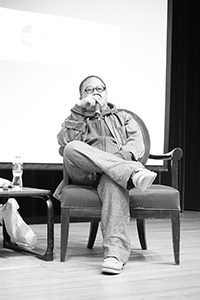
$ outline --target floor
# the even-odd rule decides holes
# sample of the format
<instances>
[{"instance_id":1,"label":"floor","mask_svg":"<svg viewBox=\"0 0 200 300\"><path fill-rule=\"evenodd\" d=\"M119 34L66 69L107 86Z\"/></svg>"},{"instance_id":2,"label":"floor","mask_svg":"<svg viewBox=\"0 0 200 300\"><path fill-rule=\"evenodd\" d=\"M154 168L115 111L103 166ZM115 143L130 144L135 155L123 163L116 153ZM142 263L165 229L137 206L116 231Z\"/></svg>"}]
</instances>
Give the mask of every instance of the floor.
<instances>
[{"instance_id":1,"label":"floor","mask_svg":"<svg viewBox=\"0 0 200 300\"><path fill-rule=\"evenodd\" d=\"M144 300L149 299L174 299L178 300L187 299L196 300L200 298L200 212L185 211L182 215L181 222L181 262L180 266L175 266L174 261L171 237L171 225L169 220L146 220L148 250L141 250L136 233L136 229L135 220L131 220L130 229L130 234L132 242L132 250L130 260L120 275L110 276L101 274L102 255L101 240L101 234L99 231L94 248L90 250L86 248L89 227L89 223L72 223L70 226L70 232L68 249L65 263L59 262L60 240L60 224L55 224L55 259L51 262L45 262L29 255L21 254L2 248L2 227L0 227L0 300L13 299L27 300L36 299L40 300L49 299L71 299L98 300L107 299L111 300L136 299ZM39 248L45 250L46 224L39 225L31 225L31 227L37 235Z\"/></svg>"}]
</instances>

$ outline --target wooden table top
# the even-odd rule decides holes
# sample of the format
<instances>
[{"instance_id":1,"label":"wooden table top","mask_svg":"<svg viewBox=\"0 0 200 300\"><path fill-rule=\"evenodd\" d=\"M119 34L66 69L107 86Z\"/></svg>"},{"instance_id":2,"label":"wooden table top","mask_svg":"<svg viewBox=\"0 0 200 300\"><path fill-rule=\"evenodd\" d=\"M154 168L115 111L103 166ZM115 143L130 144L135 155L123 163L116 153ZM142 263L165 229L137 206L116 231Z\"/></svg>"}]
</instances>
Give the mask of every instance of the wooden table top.
<instances>
[{"instance_id":1,"label":"wooden table top","mask_svg":"<svg viewBox=\"0 0 200 300\"><path fill-rule=\"evenodd\" d=\"M46 196L51 195L51 191L49 190L33 188L26 187L22 187L20 190L11 188L6 189L0 188L0 197L17 197L34 196Z\"/></svg>"}]
</instances>

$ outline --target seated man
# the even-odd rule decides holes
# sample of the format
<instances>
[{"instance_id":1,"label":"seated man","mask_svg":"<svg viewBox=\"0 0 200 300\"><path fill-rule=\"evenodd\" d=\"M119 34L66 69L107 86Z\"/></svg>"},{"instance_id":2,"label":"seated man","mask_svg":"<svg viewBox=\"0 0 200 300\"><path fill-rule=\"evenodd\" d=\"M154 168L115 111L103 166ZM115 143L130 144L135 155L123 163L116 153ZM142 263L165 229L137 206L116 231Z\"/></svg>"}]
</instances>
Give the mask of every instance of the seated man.
<instances>
[{"instance_id":1,"label":"seated man","mask_svg":"<svg viewBox=\"0 0 200 300\"><path fill-rule=\"evenodd\" d=\"M92 75L84 79L80 85L79 89L80 93L80 98L71 110L71 115L66 118L58 135L58 142L63 149L64 167L73 183L80 185L85 185L96 186L102 205L101 227L103 239L103 245L104 261L102 267L102 273L119 274L129 258L131 249L131 245L128 233L128 226L130 218L129 209L129 189L136 187L143 191L147 189L153 182L156 177L156 173L148 170L139 162L144 152L144 146L142 136L139 127L130 114L124 111L118 111L114 105L107 102L107 89L103 80L96 76ZM55 194L58 198L63 185L60 185Z\"/></svg>"}]
</instances>

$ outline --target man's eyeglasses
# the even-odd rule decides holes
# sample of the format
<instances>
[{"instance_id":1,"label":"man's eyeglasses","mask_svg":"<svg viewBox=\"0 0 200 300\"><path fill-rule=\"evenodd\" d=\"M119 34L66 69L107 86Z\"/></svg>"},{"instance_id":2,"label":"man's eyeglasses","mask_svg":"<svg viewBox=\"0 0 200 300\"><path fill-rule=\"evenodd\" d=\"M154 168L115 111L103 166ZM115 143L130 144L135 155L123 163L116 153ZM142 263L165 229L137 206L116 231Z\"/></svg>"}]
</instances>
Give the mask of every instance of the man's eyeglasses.
<instances>
[{"instance_id":1,"label":"man's eyeglasses","mask_svg":"<svg viewBox=\"0 0 200 300\"><path fill-rule=\"evenodd\" d=\"M105 86L101 86L101 85L96 87L90 86L86 87L84 91L85 92L88 94L92 94L94 91L95 90L99 93L101 93L106 90L106 87Z\"/></svg>"}]
</instances>

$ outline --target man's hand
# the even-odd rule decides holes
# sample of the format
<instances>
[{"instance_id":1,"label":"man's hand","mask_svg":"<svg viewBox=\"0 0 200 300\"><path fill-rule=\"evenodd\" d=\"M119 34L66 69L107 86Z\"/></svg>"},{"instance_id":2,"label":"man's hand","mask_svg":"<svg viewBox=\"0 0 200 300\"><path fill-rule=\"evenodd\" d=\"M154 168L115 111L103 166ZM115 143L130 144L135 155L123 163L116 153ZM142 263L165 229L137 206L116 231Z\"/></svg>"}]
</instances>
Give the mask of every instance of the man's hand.
<instances>
[{"instance_id":1,"label":"man's hand","mask_svg":"<svg viewBox=\"0 0 200 300\"><path fill-rule=\"evenodd\" d=\"M87 97L83 97L77 102L77 106L78 105L81 107L85 108L86 110L90 110L95 108L97 102L100 106L100 108L103 104L101 100L101 96L98 94L91 94L89 95L85 96Z\"/></svg>"}]
</instances>

